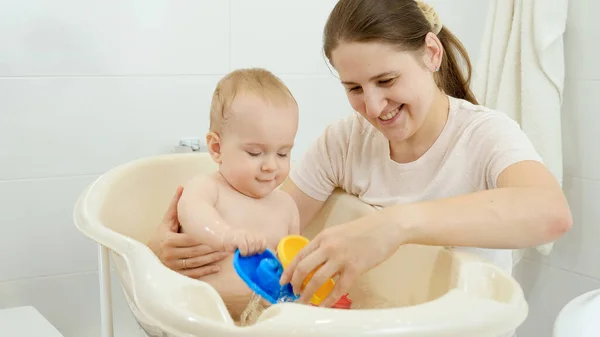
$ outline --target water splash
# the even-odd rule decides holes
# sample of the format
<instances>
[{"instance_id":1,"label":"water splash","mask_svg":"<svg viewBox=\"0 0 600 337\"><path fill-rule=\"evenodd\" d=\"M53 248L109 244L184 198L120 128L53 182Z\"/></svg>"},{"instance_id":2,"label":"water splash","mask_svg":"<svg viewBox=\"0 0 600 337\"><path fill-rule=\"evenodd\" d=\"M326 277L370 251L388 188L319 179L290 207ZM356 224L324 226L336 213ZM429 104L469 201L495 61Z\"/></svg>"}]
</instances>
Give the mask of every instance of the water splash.
<instances>
[{"instance_id":1,"label":"water splash","mask_svg":"<svg viewBox=\"0 0 600 337\"><path fill-rule=\"evenodd\" d=\"M247 326L255 324L260 316L270 305L266 300L256 293L253 293L247 306L240 316L239 326ZM283 287L281 289L276 303L294 302L298 298L291 296L289 296L289 292Z\"/></svg>"},{"instance_id":2,"label":"water splash","mask_svg":"<svg viewBox=\"0 0 600 337\"><path fill-rule=\"evenodd\" d=\"M283 286L280 290L279 297L278 295L277 303L292 302L294 302L297 298L298 297L293 297L289 295L289 291L287 291Z\"/></svg>"},{"instance_id":3,"label":"water splash","mask_svg":"<svg viewBox=\"0 0 600 337\"><path fill-rule=\"evenodd\" d=\"M262 297L255 293L253 293L251 298L247 306L240 316L239 326L247 326L255 324L258 319L264 310L268 307L266 304L267 303Z\"/></svg>"}]
</instances>

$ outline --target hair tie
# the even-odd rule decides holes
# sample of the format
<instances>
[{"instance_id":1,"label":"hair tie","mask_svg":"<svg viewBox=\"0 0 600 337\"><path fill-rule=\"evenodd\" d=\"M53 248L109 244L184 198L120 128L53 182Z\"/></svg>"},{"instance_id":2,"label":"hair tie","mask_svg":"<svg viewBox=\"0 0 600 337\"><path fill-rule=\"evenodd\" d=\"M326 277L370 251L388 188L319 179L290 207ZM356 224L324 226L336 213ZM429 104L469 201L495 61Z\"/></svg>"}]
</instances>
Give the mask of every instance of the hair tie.
<instances>
[{"instance_id":1,"label":"hair tie","mask_svg":"<svg viewBox=\"0 0 600 337\"><path fill-rule=\"evenodd\" d=\"M430 23L432 31L437 35L443 27L443 25L439 16L435 10L432 6L420 0L415 0L419 8L422 12L429 23Z\"/></svg>"}]
</instances>

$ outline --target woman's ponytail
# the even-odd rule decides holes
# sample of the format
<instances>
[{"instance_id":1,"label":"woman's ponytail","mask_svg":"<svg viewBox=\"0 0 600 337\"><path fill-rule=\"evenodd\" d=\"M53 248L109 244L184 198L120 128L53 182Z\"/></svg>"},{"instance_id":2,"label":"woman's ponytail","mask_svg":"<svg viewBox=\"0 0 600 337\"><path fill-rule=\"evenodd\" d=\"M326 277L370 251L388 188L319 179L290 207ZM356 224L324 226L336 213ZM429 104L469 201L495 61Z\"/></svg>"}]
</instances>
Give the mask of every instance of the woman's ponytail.
<instances>
[{"instance_id":1,"label":"woman's ponytail","mask_svg":"<svg viewBox=\"0 0 600 337\"><path fill-rule=\"evenodd\" d=\"M443 27L437 35L443 46L444 50L444 55L439 70L435 75L435 79L439 87L447 94L454 97L466 100L474 104L478 104L474 94L471 90L470 85L472 73L472 65L467 52L463 45L453 33L445 27ZM461 69L459 62L459 56L463 60L466 71L466 75Z\"/></svg>"}]
</instances>

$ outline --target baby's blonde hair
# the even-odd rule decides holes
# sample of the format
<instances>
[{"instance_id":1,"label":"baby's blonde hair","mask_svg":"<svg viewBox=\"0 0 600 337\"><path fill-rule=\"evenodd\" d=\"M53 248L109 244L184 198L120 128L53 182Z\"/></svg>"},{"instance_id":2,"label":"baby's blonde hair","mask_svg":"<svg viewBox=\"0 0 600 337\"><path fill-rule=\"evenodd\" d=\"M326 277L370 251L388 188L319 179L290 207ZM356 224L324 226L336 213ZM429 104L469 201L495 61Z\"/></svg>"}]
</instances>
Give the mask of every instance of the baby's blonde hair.
<instances>
[{"instance_id":1,"label":"baby's blonde hair","mask_svg":"<svg viewBox=\"0 0 600 337\"><path fill-rule=\"evenodd\" d=\"M219 132L227 118L226 113L234 100L237 94L244 92L257 95L262 98L272 103L281 104L287 104L292 103L297 106L297 102L291 92L282 80L266 69L260 68L247 68L233 71L225 76L219 81L213 94L210 112L210 132Z\"/></svg>"}]
</instances>

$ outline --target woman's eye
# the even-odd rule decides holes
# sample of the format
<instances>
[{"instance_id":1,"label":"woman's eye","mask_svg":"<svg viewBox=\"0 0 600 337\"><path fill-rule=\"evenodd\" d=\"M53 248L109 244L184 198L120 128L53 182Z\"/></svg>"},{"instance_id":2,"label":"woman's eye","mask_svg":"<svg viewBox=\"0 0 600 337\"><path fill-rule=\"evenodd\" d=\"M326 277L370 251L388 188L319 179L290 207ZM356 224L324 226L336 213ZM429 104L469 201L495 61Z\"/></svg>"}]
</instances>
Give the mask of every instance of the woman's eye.
<instances>
[{"instance_id":1,"label":"woman's eye","mask_svg":"<svg viewBox=\"0 0 600 337\"><path fill-rule=\"evenodd\" d=\"M287 154L277 154L281 157L286 157L289 155Z\"/></svg>"},{"instance_id":2,"label":"woman's eye","mask_svg":"<svg viewBox=\"0 0 600 337\"><path fill-rule=\"evenodd\" d=\"M362 89L359 87L353 87L348 89L349 92L356 91Z\"/></svg>"},{"instance_id":3,"label":"woman's eye","mask_svg":"<svg viewBox=\"0 0 600 337\"><path fill-rule=\"evenodd\" d=\"M247 153L251 156L255 156L253 157L260 155L260 153L258 153L247 151Z\"/></svg>"}]
</instances>

